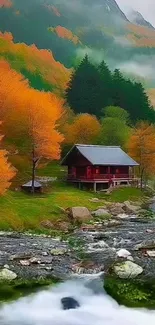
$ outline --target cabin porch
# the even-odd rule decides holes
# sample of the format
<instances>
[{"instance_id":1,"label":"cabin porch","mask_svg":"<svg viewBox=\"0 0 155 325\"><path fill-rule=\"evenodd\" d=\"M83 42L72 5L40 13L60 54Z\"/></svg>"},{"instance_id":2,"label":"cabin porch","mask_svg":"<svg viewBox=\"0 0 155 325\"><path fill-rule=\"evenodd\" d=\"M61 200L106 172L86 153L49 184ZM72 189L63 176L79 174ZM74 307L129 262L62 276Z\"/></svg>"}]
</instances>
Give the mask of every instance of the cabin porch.
<instances>
[{"instance_id":1,"label":"cabin porch","mask_svg":"<svg viewBox=\"0 0 155 325\"><path fill-rule=\"evenodd\" d=\"M106 190L111 186L128 185L132 184L137 181L134 174L134 169L127 166L85 166L79 167L68 167L68 176L67 178L68 182L77 184L80 188L86 187L89 188L93 188L94 192L101 190Z\"/></svg>"}]
</instances>

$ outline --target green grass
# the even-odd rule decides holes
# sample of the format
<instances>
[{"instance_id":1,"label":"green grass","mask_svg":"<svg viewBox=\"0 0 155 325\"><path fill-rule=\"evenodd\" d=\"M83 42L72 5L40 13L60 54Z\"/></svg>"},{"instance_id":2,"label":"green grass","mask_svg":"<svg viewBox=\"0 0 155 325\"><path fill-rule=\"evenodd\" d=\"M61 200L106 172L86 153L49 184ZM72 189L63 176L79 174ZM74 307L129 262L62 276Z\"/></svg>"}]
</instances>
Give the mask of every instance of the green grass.
<instances>
[{"instance_id":1,"label":"green grass","mask_svg":"<svg viewBox=\"0 0 155 325\"><path fill-rule=\"evenodd\" d=\"M39 168L37 171L37 175L39 176L56 177L61 180L63 178L66 176L67 172L66 168L64 166L60 166L58 163L54 162L48 164L44 164L46 165L42 168Z\"/></svg>"},{"instance_id":2,"label":"green grass","mask_svg":"<svg viewBox=\"0 0 155 325\"><path fill-rule=\"evenodd\" d=\"M66 214L62 210L61 208L65 209L66 208L76 206L82 206L86 207L91 210L95 209L102 205L103 205L102 201L97 203L90 202L90 199L97 196L97 194L85 191L81 191L66 183L57 181L53 183L53 184L47 193L40 195L36 195L26 194L22 192L8 191L4 197L0 197L0 230L9 230L11 229L19 231L26 231L30 230L39 232L44 230L41 226L41 222L44 220L50 220L53 224L55 229L59 230L59 223L63 221L68 221ZM130 188L126 188L114 191L111 196L106 197L107 201L122 202L126 200L136 200L142 197L142 193L138 189Z\"/></svg>"},{"instance_id":3,"label":"green grass","mask_svg":"<svg viewBox=\"0 0 155 325\"><path fill-rule=\"evenodd\" d=\"M143 193L140 189L132 187L126 187L128 188L123 188L117 189L112 192L110 196L108 196L108 197L104 195L104 199L105 198L110 201L116 202L120 202L121 203L128 200L133 201L141 200L144 196L144 191Z\"/></svg>"},{"instance_id":4,"label":"green grass","mask_svg":"<svg viewBox=\"0 0 155 325\"><path fill-rule=\"evenodd\" d=\"M91 210L95 210L100 206L104 206L104 202L100 201L96 203L90 202L90 199L96 197L109 201L118 202L122 202L128 200L137 200L143 197L143 195L141 191L135 188L125 188L114 191L109 197L104 194L100 195L87 191L82 191L71 185L67 185L65 181L61 181L66 177L66 169L55 162L47 164L43 164L42 167L37 170L37 175L42 176L57 177L57 181L50 184L47 192L41 195L33 195L35 196L18 191L14 191L15 188L27 181L31 180L31 175L30 170L24 168L25 160L17 158L17 160L20 167L20 171L12 185L12 188L2 197L0 197L0 230L30 231L39 232L48 232L45 228L41 227L41 221L50 220L54 227L52 234L60 232L60 223L63 221L68 221L67 215L64 213L63 209L75 206L84 206ZM22 181L19 176L23 177Z\"/></svg>"},{"instance_id":5,"label":"green grass","mask_svg":"<svg viewBox=\"0 0 155 325\"><path fill-rule=\"evenodd\" d=\"M11 229L20 231L27 230L33 230L37 231L41 230L41 221L45 220L49 220L56 225L57 224L62 221L67 221L67 217L65 213L60 208L66 208L74 206L85 206L90 209L94 209L95 205L88 200L93 197L94 197L94 193L83 192L71 186L68 186L64 183L55 182L48 192L42 195L37 195L33 196L22 192L8 191L4 197L0 197L0 230L7 230Z\"/></svg>"}]
</instances>

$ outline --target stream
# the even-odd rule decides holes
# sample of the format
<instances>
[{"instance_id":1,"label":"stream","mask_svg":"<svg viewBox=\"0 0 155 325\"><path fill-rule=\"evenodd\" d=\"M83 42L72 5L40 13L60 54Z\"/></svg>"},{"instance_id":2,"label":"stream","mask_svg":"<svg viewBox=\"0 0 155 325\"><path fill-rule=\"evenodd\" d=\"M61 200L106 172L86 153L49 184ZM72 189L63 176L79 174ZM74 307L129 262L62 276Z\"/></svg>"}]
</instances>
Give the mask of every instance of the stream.
<instances>
[{"instance_id":1,"label":"stream","mask_svg":"<svg viewBox=\"0 0 155 325\"><path fill-rule=\"evenodd\" d=\"M119 306L115 301L104 292L103 285L96 276L85 276L85 277L67 281L64 283L25 298L22 298L13 303L3 305L0 310L0 324L3 325L95 325L147 325L145 324L154 325L155 321L155 311L148 311L144 309L139 310L127 308L123 306ZM61 304L61 298L70 296L73 297L79 302L80 306L79 308L70 310L63 310Z\"/></svg>"}]
</instances>

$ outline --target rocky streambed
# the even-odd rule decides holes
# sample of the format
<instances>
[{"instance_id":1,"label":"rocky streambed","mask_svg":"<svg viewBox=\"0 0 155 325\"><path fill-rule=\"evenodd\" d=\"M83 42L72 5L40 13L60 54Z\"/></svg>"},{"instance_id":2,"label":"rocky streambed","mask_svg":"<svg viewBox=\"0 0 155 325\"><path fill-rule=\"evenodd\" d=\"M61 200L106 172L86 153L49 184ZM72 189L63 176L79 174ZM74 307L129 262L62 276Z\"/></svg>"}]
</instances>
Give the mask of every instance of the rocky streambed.
<instances>
[{"instance_id":1,"label":"rocky streambed","mask_svg":"<svg viewBox=\"0 0 155 325\"><path fill-rule=\"evenodd\" d=\"M83 226L77 230L65 240L44 235L29 235L10 232L11 233L0 232L0 281L6 277L14 280L15 278L28 279L36 279L54 277L64 279L74 273L97 273L103 270L106 274L111 268L119 278L134 278L138 276L144 278L155 279L155 219L138 218L133 216L122 215L118 218L103 221L99 221L93 224ZM122 269L124 264L124 274Z\"/></svg>"},{"instance_id":2,"label":"rocky streambed","mask_svg":"<svg viewBox=\"0 0 155 325\"><path fill-rule=\"evenodd\" d=\"M146 217L146 211L137 212L141 208L127 204L125 205L117 204L109 206L107 210L101 207L93 213L94 217L93 221L83 223L71 233L62 238L53 238L49 235L42 235L24 234L13 232L0 232L0 283L14 283L29 281L34 281L38 282L55 279L64 280L74 275L102 273L104 278L106 290L121 303L127 300L126 305L146 305L143 303L151 300L150 306L155 307L155 218ZM74 213L77 217L78 208L74 208ZM130 214L123 210L124 208L131 212ZM85 213L85 207L81 210Z\"/></svg>"}]
</instances>

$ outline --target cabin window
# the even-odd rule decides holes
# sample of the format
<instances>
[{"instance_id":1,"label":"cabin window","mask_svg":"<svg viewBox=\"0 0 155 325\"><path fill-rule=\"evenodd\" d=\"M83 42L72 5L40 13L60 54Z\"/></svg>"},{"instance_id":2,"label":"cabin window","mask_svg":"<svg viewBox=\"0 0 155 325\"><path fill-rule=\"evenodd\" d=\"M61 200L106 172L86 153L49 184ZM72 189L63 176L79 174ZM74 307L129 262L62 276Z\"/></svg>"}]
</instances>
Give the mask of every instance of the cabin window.
<instances>
[{"instance_id":1,"label":"cabin window","mask_svg":"<svg viewBox=\"0 0 155 325\"><path fill-rule=\"evenodd\" d=\"M95 172L96 174L100 174L100 169L97 165Z\"/></svg>"}]
</instances>

